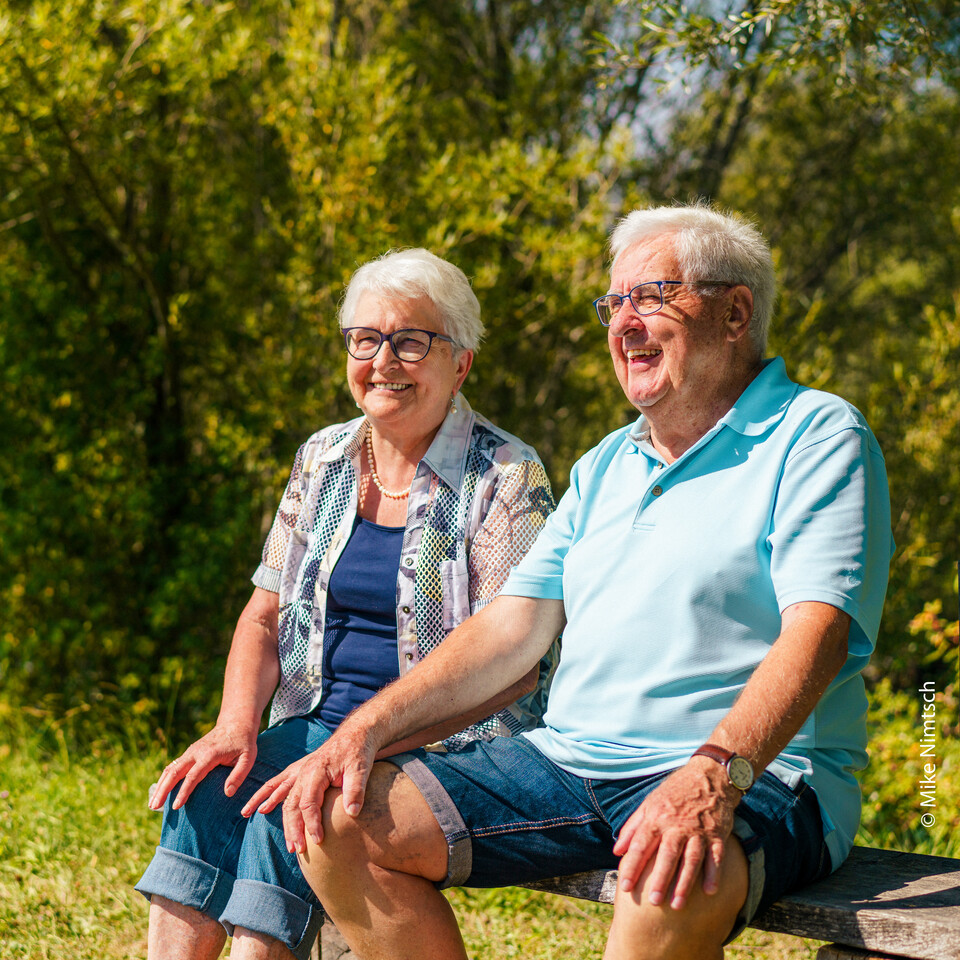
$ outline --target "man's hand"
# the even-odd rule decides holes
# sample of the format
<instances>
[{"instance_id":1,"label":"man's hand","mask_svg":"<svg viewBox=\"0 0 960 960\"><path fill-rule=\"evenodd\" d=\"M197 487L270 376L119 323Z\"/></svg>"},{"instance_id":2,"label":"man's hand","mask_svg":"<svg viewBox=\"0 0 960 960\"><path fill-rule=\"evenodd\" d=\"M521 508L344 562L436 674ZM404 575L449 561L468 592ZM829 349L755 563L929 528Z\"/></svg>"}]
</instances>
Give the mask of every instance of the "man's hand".
<instances>
[{"instance_id":1,"label":"man's hand","mask_svg":"<svg viewBox=\"0 0 960 960\"><path fill-rule=\"evenodd\" d=\"M313 754L309 754L292 763L279 774L266 781L247 802L241 810L241 814L247 819L256 812L264 814L270 813L279 804L285 799L296 782L301 769Z\"/></svg>"},{"instance_id":2,"label":"man's hand","mask_svg":"<svg viewBox=\"0 0 960 960\"><path fill-rule=\"evenodd\" d=\"M279 775L266 782L243 808L244 817L256 812L269 813L282 801L284 830L288 852L303 853L306 848L305 832L316 844L323 842L322 809L325 792L331 787L341 787L343 808L351 816L357 816L362 808L366 786L374 761L377 748L368 730L348 720L342 723L335 734L319 749L291 765Z\"/></svg>"},{"instance_id":3,"label":"man's hand","mask_svg":"<svg viewBox=\"0 0 960 960\"><path fill-rule=\"evenodd\" d=\"M234 795L254 765L257 753L256 739L258 731L236 726L220 724L192 745L179 757L165 767L149 803L150 810L160 810L173 787L182 780L182 785L172 808L178 809L184 805L195 787L211 770L220 765L230 766L234 768L224 784L224 794L229 797Z\"/></svg>"},{"instance_id":4,"label":"man's hand","mask_svg":"<svg viewBox=\"0 0 960 960\"><path fill-rule=\"evenodd\" d=\"M742 794L729 782L724 768L708 758L696 757L668 777L647 798L625 823L613 848L614 854L622 858L619 867L619 883L624 892L633 889L651 858L655 858L649 889L649 902L655 906L663 903L672 881L676 881L670 904L675 910L683 907L702 869L704 890L708 895L717 892L720 866L724 856L725 845L732 831L735 808Z\"/></svg>"}]
</instances>

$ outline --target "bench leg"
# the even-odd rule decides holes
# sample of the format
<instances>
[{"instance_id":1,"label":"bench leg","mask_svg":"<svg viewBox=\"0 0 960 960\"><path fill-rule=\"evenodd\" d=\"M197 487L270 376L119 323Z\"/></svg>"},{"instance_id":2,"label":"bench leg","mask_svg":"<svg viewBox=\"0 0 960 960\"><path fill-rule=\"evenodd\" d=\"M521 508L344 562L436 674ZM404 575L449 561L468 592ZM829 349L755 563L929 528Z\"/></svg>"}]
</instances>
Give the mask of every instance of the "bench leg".
<instances>
[{"instance_id":1,"label":"bench leg","mask_svg":"<svg viewBox=\"0 0 960 960\"><path fill-rule=\"evenodd\" d=\"M356 960L356 956L351 952L342 935L328 916L322 925L316 941L310 953L310 960Z\"/></svg>"},{"instance_id":2,"label":"bench leg","mask_svg":"<svg viewBox=\"0 0 960 960\"><path fill-rule=\"evenodd\" d=\"M816 960L904 960L904 958L888 954L854 948L834 943L821 946L816 956Z\"/></svg>"}]
</instances>

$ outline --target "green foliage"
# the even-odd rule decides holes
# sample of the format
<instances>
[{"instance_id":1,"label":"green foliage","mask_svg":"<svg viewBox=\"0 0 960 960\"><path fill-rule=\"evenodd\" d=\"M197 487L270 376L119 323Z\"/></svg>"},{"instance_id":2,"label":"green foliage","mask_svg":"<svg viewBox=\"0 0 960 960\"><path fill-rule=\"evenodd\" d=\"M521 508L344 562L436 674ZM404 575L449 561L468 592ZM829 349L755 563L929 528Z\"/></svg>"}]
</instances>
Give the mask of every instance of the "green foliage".
<instances>
[{"instance_id":1,"label":"green foliage","mask_svg":"<svg viewBox=\"0 0 960 960\"><path fill-rule=\"evenodd\" d=\"M924 727L922 682L913 690L896 689L884 678L872 692L869 719L871 733L869 765L862 775L863 811L857 842L863 845L956 857L960 854L960 808L957 803L960 766L960 744L958 740L956 687L946 694L928 682L933 712L926 715L933 722Z\"/></svg>"},{"instance_id":2,"label":"green foliage","mask_svg":"<svg viewBox=\"0 0 960 960\"><path fill-rule=\"evenodd\" d=\"M219 603L235 608L243 591L235 556L255 557L264 490L273 478L265 457L275 436L266 403L250 400L249 371L259 356L258 340L277 322L272 277L284 253L262 214L263 203L285 204L281 162L248 107L258 67L241 19L230 16L231 7L180 2L119 5L80 3L23 5L0 21L5 52L0 77L3 196L12 221L0 239L0 311L4 319L0 355L10 375L3 413L14 455L3 460L5 631L0 659L10 666L7 694L16 701L45 692L69 707L109 694L153 711L172 694L172 677L187 676L180 687L185 718L208 712L213 691L206 676L215 666L230 615L216 610Z\"/></svg>"},{"instance_id":3,"label":"green foliage","mask_svg":"<svg viewBox=\"0 0 960 960\"><path fill-rule=\"evenodd\" d=\"M695 83L702 72L738 64L741 70L760 71L771 80L795 80L798 73L829 77L836 93L864 96L886 82L935 75L955 76L959 13L949 0L918 5L888 0L781 0L717 2L698 2L682 5L653 0L632 0L628 5L632 28L619 37L601 36L597 53L608 70L615 73L629 67L641 69L664 62L668 69L663 73Z\"/></svg>"},{"instance_id":4,"label":"green foliage","mask_svg":"<svg viewBox=\"0 0 960 960\"><path fill-rule=\"evenodd\" d=\"M0 349L10 389L1 402L13 454L0 465L0 507L5 517L0 589L7 612L0 647L6 697L52 709L111 702L189 736L211 719L230 632L295 449L314 428L350 416L334 313L354 266L396 245L426 245L462 264L485 303L490 342L477 365L480 407L506 427L529 436L530 417L560 417L596 401L595 383L576 364L586 321L582 303L602 281L601 253L612 172L603 176L564 104L582 105L584 70L566 50L544 61L536 37L560 38L581 29L576 4L545 4L542 24L521 3L495 11L434 4L207 4L186 0L137 0L130 3L17 4L1 18L0 177L5 229L0 232ZM559 475L594 435L588 420L541 445ZM560 126L540 127L530 100L548 93Z\"/></svg>"},{"instance_id":5,"label":"green foliage","mask_svg":"<svg viewBox=\"0 0 960 960\"><path fill-rule=\"evenodd\" d=\"M959 518L951 494L960 484L956 371L960 355L957 156L956 25L951 6L785 0L745 4L624 3L328 0L205 3L200 0L15 0L0 13L0 352L6 383L0 406L7 446L0 462L0 670L7 707L29 706L49 738L90 743L107 736L188 738L212 720L231 630L296 447L314 429L354 413L344 384L335 308L354 266L395 246L424 245L460 264L474 281L489 332L465 391L478 410L538 446L559 492L575 456L634 414L623 399L588 302L606 287L603 245L613 217L637 202L710 195L755 215L774 241L784 290L773 342L798 380L844 394L867 414L887 454L898 546L877 669L913 683L923 662L943 678L956 668L956 636L907 629L930 604L953 605Z\"/></svg>"}]
</instances>

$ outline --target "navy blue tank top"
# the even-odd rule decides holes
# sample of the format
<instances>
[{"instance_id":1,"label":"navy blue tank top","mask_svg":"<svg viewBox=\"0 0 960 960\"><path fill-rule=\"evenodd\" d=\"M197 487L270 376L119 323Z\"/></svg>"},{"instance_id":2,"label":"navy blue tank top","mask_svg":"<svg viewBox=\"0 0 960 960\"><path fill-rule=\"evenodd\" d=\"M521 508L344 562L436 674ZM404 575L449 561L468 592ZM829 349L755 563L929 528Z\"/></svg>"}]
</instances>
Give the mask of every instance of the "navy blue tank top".
<instances>
[{"instance_id":1,"label":"navy blue tank top","mask_svg":"<svg viewBox=\"0 0 960 960\"><path fill-rule=\"evenodd\" d=\"M398 665L396 590L404 527L385 527L358 516L350 538L332 572L328 586L322 680L323 699L315 714L329 729L334 730L349 712L364 702L399 674Z\"/></svg>"}]
</instances>

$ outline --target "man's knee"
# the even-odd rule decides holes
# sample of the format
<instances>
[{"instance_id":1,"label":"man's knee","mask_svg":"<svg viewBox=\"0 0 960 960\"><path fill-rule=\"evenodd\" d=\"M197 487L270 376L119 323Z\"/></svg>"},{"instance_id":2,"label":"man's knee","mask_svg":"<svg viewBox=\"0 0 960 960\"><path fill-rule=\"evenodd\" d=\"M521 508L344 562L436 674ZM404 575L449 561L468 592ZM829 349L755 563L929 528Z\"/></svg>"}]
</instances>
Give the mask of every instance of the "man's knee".
<instances>
[{"instance_id":1,"label":"man's knee","mask_svg":"<svg viewBox=\"0 0 960 960\"><path fill-rule=\"evenodd\" d=\"M650 881L654 863L647 865L636 887L628 893L617 892L610 943L606 956L610 959L653 960L666 957L672 960L709 960L722 957L723 945L733 930L748 893L748 864L740 843L731 837L721 868L717 893L708 895L703 891L701 874L684 907L677 909L671 908L669 893L662 905L654 906L649 903Z\"/></svg>"},{"instance_id":2,"label":"man's knee","mask_svg":"<svg viewBox=\"0 0 960 960\"><path fill-rule=\"evenodd\" d=\"M446 876L447 845L445 838L431 810L413 783L393 764L379 763L374 766L367 788L362 809L357 817L348 816L343 806L339 789L328 790L324 799L322 815L323 841L319 846L308 840L307 850L301 857L301 864L312 885L314 877L322 884L324 874L342 876L343 865L350 864L353 869L367 863L371 869L397 870L438 882Z\"/></svg>"}]
</instances>

